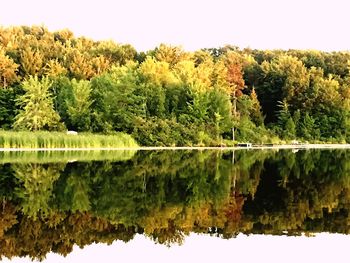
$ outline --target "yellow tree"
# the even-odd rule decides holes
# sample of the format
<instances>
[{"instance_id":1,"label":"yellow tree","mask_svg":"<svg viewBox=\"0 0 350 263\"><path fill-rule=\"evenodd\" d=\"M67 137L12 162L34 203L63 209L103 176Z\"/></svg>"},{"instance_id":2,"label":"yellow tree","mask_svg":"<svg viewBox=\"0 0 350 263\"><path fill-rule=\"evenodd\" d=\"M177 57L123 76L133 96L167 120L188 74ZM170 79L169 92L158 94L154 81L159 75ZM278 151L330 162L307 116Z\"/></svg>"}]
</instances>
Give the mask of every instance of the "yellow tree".
<instances>
[{"instance_id":1,"label":"yellow tree","mask_svg":"<svg viewBox=\"0 0 350 263\"><path fill-rule=\"evenodd\" d=\"M264 120L264 118L261 111L261 106L259 101L254 87L253 88L250 95L251 103L252 103L251 107L251 111L250 115L253 122L257 125L262 125Z\"/></svg>"},{"instance_id":2,"label":"yellow tree","mask_svg":"<svg viewBox=\"0 0 350 263\"><path fill-rule=\"evenodd\" d=\"M6 55L4 50L0 48L0 85L5 88L18 80L18 78L16 74L18 67L18 65L10 58Z\"/></svg>"},{"instance_id":3,"label":"yellow tree","mask_svg":"<svg viewBox=\"0 0 350 263\"><path fill-rule=\"evenodd\" d=\"M168 62L163 62L157 61L151 57L147 57L145 61L140 65L139 70L139 71L145 80L146 83L148 83L159 86L164 86L168 84L174 84L178 82L177 78L176 77L170 69L170 66Z\"/></svg>"},{"instance_id":4,"label":"yellow tree","mask_svg":"<svg viewBox=\"0 0 350 263\"><path fill-rule=\"evenodd\" d=\"M161 61L157 61L153 58L147 57L145 61L140 65L139 70L141 80L143 83L144 87L143 91L146 98L147 98L146 105L146 111L149 116L154 116L163 117L166 112L166 91L179 82L175 75L171 70L169 66L169 63Z\"/></svg>"},{"instance_id":5,"label":"yellow tree","mask_svg":"<svg viewBox=\"0 0 350 263\"><path fill-rule=\"evenodd\" d=\"M110 67L110 62L103 56L97 56L99 57L94 57L91 61L92 67L95 73L95 75L100 75L106 72Z\"/></svg>"},{"instance_id":6,"label":"yellow tree","mask_svg":"<svg viewBox=\"0 0 350 263\"><path fill-rule=\"evenodd\" d=\"M20 56L21 60L21 67L23 71L24 75L24 77L34 76L39 74L43 68L43 56L37 51L32 50L32 48L28 47L22 51Z\"/></svg>"},{"instance_id":7,"label":"yellow tree","mask_svg":"<svg viewBox=\"0 0 350 263\"><path fill-rule=\"evenodd\" d=\"M90 59L87 55L86 53L82 53L77 49L71 48L68 52L67 59L66 57L67 67L74 78L81 79L91 79L96 74L91 63Z\"/></svg>"},{"instance_id":8,"label":"yellow tree","mask_svg":"<svg viewBox=\"0 0 350 263\"><path fill-rule=\"evenodd\" d=\"M190 54L187 53L182 50L182 48L174 46L170 46L163 44L161 44L155 51L155 58L159 61L167 62L170 66L171 67L172 67L179 62L183 60L186 60L190 58Z\"/></svg>"},{"instance_id":9,"label":"yellow tree","mask_svg":"<svg viewBox=\"0 0 350 263\"><path fill-rule=\"evenodd\" d=\"M51 77L56 77L62 75L66 75L67 73L67 72L66 68L61 65L58 61L57 59L51 59L46 64L43 70L44 70L45 75Z\"/></svg>"},{"instance_id":10,"label":"yellow tree","mask_svg":"<svg viewBox=\"0 0 350 263\"><path fill-rule=\"evenodd\" d=\"M196 92L207 92L212 89L212 78L213 70L211 61L201 63L197 66L195 65L195 61L191 60L184 60L179 62L174 66L173 71L177 77L183 84L188 86L192 88Z\"/></svg>"},{"instance_id":11,"label":"yellow tree","mask_svg":"<svg viewBox=\"0 0 350 263\"><path fill-rule=\"evenodd\" d=\"M187 85L192 86L194 85L197 79L196 76L196 71L194 62L189 60L185 60L187 61L182 61L176 64L173 71L178 78L182 82Z\"/></svg>"}]
</instances>

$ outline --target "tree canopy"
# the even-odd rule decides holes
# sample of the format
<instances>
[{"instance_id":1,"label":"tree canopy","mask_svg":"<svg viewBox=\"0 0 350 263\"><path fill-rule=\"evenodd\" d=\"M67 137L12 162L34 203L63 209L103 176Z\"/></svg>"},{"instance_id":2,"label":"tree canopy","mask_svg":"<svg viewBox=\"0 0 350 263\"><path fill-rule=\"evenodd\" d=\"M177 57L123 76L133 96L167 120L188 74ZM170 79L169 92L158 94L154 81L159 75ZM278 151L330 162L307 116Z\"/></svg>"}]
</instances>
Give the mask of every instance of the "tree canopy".
<instances>
[{"instance_id":1,"label":"tree canopy","mask_svg":"<svg viewBox=\"0 0 350 263\"><path fill-rule=\"evenodd\" d=\"M33 130L43 129L48 130L68 129L77 131L105 133L124 132L131 134L142 145L223 145L232 139L232 127L237 131L236 140L261 143L272 142L277 139L290 140L349 142L350 114L350 52L326 52L310 50L263 50L241 49L231 46L198 50L194 52L186 52L182 48L163 44L147 52L138 52L130 45L123 45L110 41L96 41L83 37L76 37L69 29L50 33L44 26L0 28L0 129L18 128Z\"/></svg>"}]
</instances>

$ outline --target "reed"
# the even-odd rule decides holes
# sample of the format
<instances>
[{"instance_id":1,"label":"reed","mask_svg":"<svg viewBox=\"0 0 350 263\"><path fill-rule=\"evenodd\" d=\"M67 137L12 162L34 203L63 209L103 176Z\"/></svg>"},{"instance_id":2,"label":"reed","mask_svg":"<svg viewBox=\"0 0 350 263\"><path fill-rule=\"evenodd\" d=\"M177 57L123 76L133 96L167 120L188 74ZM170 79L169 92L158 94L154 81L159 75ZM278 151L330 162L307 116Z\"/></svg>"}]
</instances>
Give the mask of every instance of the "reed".
<instances>
[{"instance_id":1,"label":"reed","mask_svg":"<svg viewBox=\"0 0 350 263\"><path fill-rule=\"evenodd\" d=\"M17 132L11 131L0 131L0 148L7 149L57 149L61 148L65 149L70 148L76 149L81 148L134 148L139 146L130 135L122 133L118 133L111 135L105 135L84 133L76 135L71 135L59 132L27 132L21 131Z\"/></svg>"}]
</instances>

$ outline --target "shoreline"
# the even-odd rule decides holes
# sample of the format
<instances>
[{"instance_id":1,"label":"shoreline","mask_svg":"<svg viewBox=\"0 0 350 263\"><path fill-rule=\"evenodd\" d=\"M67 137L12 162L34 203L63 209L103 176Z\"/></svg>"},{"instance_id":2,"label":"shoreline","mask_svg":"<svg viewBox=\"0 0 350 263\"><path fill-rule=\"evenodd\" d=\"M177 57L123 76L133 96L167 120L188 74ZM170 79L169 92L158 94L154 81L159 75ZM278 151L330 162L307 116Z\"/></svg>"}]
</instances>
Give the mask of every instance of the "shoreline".
<instances>
[{"instance_id":1,"label":"shoreline","mask_svg":"<svg viewBox=\"0 0 350 263\"><path fill-rule=\"evenodd\" d=\"M158 150L267 150L292 149L296 150L309 149L350 149L350 144L303 144L295 145L288 144L284 145L276 145L270 146L258 145L250 147L235 146L233 147L219 147L221 146L213 147L186 146L180 147L171 147L173 146L165 147L154 147L152 146L148 147L144 146L136 147L126 147L104 148L0 148L0 152L6 152L45 151L135 151Z\"/></svg>"}]
</instances>

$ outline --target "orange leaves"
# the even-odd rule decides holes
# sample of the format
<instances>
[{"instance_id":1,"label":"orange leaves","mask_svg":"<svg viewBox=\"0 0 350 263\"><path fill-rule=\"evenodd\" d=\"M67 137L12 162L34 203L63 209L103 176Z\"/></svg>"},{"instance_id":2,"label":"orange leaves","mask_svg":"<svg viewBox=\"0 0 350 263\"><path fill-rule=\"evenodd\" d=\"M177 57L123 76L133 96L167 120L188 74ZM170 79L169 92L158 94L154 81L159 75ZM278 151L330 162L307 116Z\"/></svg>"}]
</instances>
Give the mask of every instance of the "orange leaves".
<instances>
[{"instance_id":1,"label":"orange leaves","mask_svg":"<svg viewBox=\"0 0 350 263\"><path fill-rule=\"evenodd\" d=\"M242 66L239 64L230 64L229 66L228 64L227 75L227 80L231 87L233 87L232 92L237 97L241 96L243 93L242 94L242 90L244 87L244 81L242 75Z\"/></svg>"},{"instance_id":2,"label":"orange leaves","mask_svg":"<svg viewBox=\"0 0 350 263\"><path fill-rule=\"evenodd\" d=\"M242 95L242 89L244 88L244 84L242 68L242 59L238 53L234 52L229 52L225 55L224 60L227 69L227 73L226 78L228 83L231 88L231 94L235 96L236 97L238 97Z\"/></svg>"}]
</instances>

